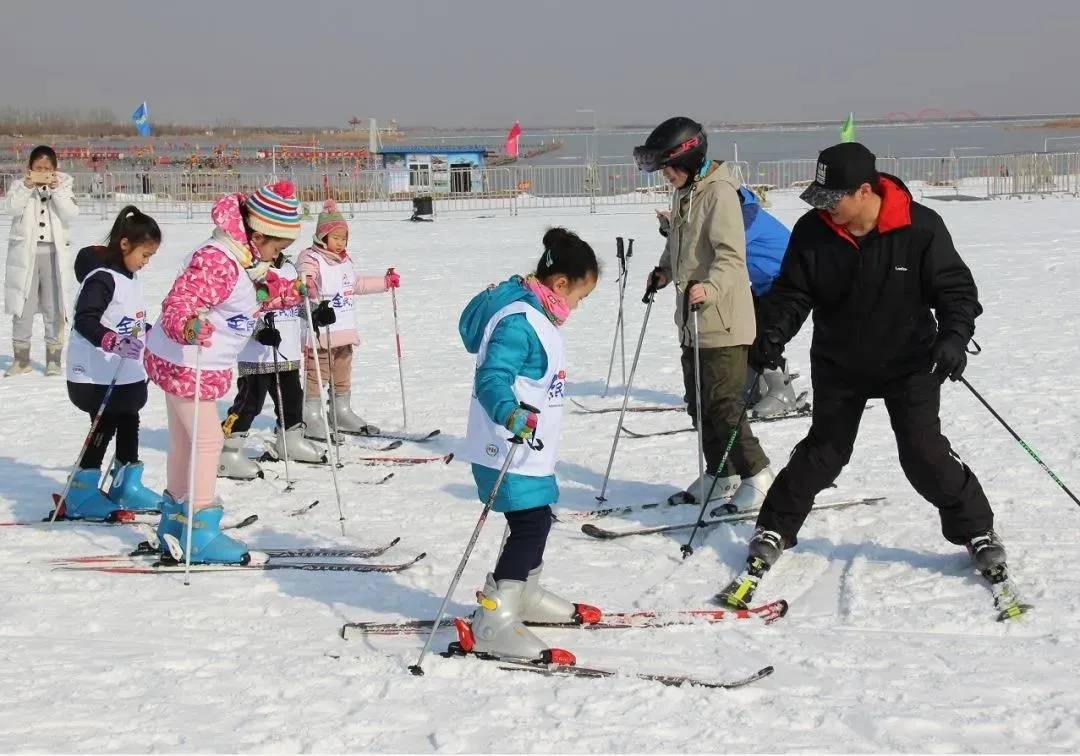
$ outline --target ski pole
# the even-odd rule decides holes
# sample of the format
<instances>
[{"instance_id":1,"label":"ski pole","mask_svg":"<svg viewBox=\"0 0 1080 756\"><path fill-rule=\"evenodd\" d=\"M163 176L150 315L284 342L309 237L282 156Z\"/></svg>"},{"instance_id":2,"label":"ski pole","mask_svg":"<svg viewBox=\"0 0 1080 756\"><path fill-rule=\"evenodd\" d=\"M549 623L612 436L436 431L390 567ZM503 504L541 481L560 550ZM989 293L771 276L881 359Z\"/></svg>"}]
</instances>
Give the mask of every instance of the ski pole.
<instances>
[{"instance_id":1,"label":"ski pole","mask_svg":"<svg viewBox=\"0 0 1080 756\"><path fill-rule=\"evenodd\" d=\"M1080 506L1080 501L1058 476L1048 467L1038 455L1009 425L962 375L959 380L1008 432L1031 457L1048 475L1076 504Z\"/></svg>"},{"instance_id":2,"label":"ski pole","mask_svg":"<svg viewBox=\"0 0 1080 756\"><path fill-rule=\"evenodd\" d=\"M339 424L334 372L333 357L333 348L331 342L330 329L328 325L326 328L327 344L326 350L327 354L328 370L329 373L327 386L330 406L329 415L332 430L335 435L334 438L327 436L328 445L332 445L337 437ZM338 453L337 457L339 461L340 456ZM319 364L318 359L315 364Z\"/></svg>"},{"instance_id":3,"label":"ski pole","mask_svg":"<svg viewBox=\"0 0 1080 756\"><path fill-rule=\"evenodd\" d=\"M322 380L321 369L318 351L318 335L313 321L310 300L304 296L305 309L308 323L308 337L310 348L313 352L316 376L319 393L319 403L327 440L328 448L333 450L333 459L329 460L331 472L336 498L342 535L345 535L345 517L343 511L340 489L337 474L340 456L339 451L330 430L330 423L324 396L325 389ZM328 350L330 342L328 331L327 338Z\"/></svg>"},{"instance_id":4,"label":"ski pole","mask_svg":"<svg viewBox=\"0 0 1080 756\"><path fill-rule=\"evenodd\" d=\"M699 492L702 502L707 502L705 486L704 463L702 398L701 393L701 372L699 334L699 317L700 303L691 306L693 330L694 350L694 376L698 448L697 452L699 472Z\"/></svg>"},{"instance_id":5,"label":"ski pole","mask_svg":"<svg viewBox=\"0 0 1080 756\"><path fill-rule=\"evenodd\" d=\"M605 495L618 443L622 430L623 422L634 377L639 360L645 334L653 304L656 287L655 282L651 279L642 301L647 304L639 337L632 362L630 372L625 386L622 404L609 458L602 485L602 489L596 499L601 502L607 501Z\"/></svg>"},{"instance_id":6,"label":"ski pole","mask_svg":"<svg viewBox=\"0 0 1080 756\"><path fill-rule=\"evenodd\" d=\"M708 493L703 497L697 519L687 543L683 545L680 549L684 559L695 553L691 543L697 532L704 524L704 515L720 476L726 465L737 436L739 427L754 395L753 386L755 386L761 372L755 371L753 380L751 384L752 388L748 391L743 403L738 419L733 427L724 450L721 460L716 470L711 484Z\"/></svg>"},{"instance_id":7,"label":"ski pole","mask_svg":"<svg viewBox=\"0 0 1080 756\"><path fill-rule=\"evenodd\" d=\"M191 563L195 489L199 408L201 388L201 359L202 345L197 343L195 359L195 377L192 427L189 454L189 458L187 506L187 518L184 550L183 554L185 563L184 586L190 586L190 569Z\"/></svg>"},{"instance_id":8,"label":"ski pole","mask_svg":"<svg viewBox=\"0 0 1080 756\"><path fill-rule=\"evenodd\" d=\"M121 357L116 370L105 392L80 451L66 481L61 497L56 503L50 516L50 523L55 522L62 507L66 508L66 498L70 491L76 473L80 466L86 452L99 425L107 405L123 367L125 358Z\"/></svg>"},{"instance_id":9,"label":"ski pole","mask_svg":"<svg viewBox=\"0 0 1080 756\"><path fill-rule=\"evenodd\" d=\"M628 279L630 258L632 257L634 239L628 239L626 252L623 263L622 274L622 284L620 288L620 310L622 307L622 302L624 298L626 286ZM619 326L620 345L622 368L622 378L625 383L626 379L626 360L625 337L625 317L621 319Z\"/></svg>"},{"instance_id":10,"label":"ski pole","mask_svg":"<svg viewBox=\"0 0 1080 756\"><path fill-rule=\"evenodd\" d=\"M606 396L610 388L610 383L616 351L619 341L620 333L624 333L624 300L626 277L624 242L623 237L616 237L617 251L616 255L619 265L619 276L617 280L619 287L619 296L618 313L609 360L609 366L603 396ZM626 383L625 358L625 341L623 347L622 369L623 383Z\"/></svg>"},{"instance_id":11,"label":"ski pole","mask_svg":"<svg viewBox=\"0 0 1080 756\"><path fill-rule=\"evenodd\" d=\"M448 590L441 603L431 632L415 664L407 668L414 676L423 676L424 672L422 664L427 653L439 628L448 603L458 584L485 522L489 514L509 468L523 440L516 436L507 440L511 445L506 457L466 547L465 551L453 576ZM528 445L539 452L543 447L543 443L539 438ZM522 409L539 414L539 410L524 403L519 403Z\"/></svg>"},{"instance_id":12,"label":"ski pole","mask_svg":"<svg viewBox=\"0 0 1080 756\"><path fill-rule=\"evenodd\" d=\"M398 309L396 299L396 288L390 288L391 295L395 336L397 359L399 371L399 380L401 392L403 421L403 429L407 429L407 416L402 351L401 340L399 326ZM388 268L388 274L394 272L394 267Z\"/></svg>"},{"instance_id":13,"label":"ski pole","mask_svg":"<svg viewBox=\"0 0 1080 756\"><path fill-rule=\"evenodd\" d=\"M278 411L278 424L280 429L286 476L286 486L283 492L291 492L294 488L291 478L284 417L285 412L280 383L278 347L272 347L273 353L273 360ZM274 327L274 317L273 312L268 312L265 317L269 326Z\"/></svg>"}]
</instances>

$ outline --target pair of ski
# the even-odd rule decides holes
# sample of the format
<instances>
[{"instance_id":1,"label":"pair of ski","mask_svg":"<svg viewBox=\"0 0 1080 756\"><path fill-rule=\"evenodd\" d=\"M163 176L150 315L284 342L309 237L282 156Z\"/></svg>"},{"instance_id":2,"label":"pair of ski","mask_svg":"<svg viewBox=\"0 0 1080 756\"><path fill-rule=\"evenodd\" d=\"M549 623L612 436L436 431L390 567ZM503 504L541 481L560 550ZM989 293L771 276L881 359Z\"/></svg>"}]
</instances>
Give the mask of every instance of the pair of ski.
<instances>
[{"instance_id":1,"label":"pair of ski","mask_svg":"<svg viewBox=\"0 0 1080 756\"><path fill-rule=\"evenodd\" d=\"M812 407L808 404L801 407L779 414L762 417L750 415L747 420L750 424L769 423L791 419L812 416ZM661 437L696 432L693 426L652 432L637 432L624 425L622 429L622 434L630 438L639 439Z\"/></svg>"},{"instance_id":2,"label":"pair of ski","mask_svg":"<svg viewBox=\"0 0 1080 756\"><path fill-rule=\"evenodd\" d=\"M399 448L404 442L425 443L442 434L440 429L435 429L430 431L417 433L397 432L381 432L375 433L351 432L339 430L335 432L339 445L345 438L360 439L381 439L390 441L390 443L380 447L371 447L378 451L385 451ZM306 435L305 437L325 444L325 437L314 435ZM365 446L361 441L360 446Z\"/></svg>"},{"instance_id":3,"label":"pair of ski","mask_svg":"<svg viewBox=\"0 0 1080 756\"><path fill-rule=\"evenodd\" d=\"M730 689L744 686L770 675L775 670L769 666L743 678L717 682L681 675L630 672L552 663L548 661L485 652L465 651L455 641L441 655L445 658L468 658L496 662L504 671L525 671L548 676L595 678L629 677L676 687L686 685L717 689ZM644 629L696 624L712 624L735 620L758 620L768 625L787 614L787 601L779 600L743 610L713 609L661 611L637 611L607 614L600 622L591 624L565 623L524 623L531 627L589 630ZM434 619L391 622L352 622L343 626L341 632L343 639L360 636L418 634L429 632L434 625ZM453 629L455 623L451 620L442 628Z\"/></svg>"},{"instance_id":4,"label":"pair of ski","mask_svg":"<svg viewBox=\"0 0 1080 756\"><path fill-rule=\"evenodd\" d=\"M287 569L320 572L370 572L389 573L400 572L411 567L427 556L423 552L406 562L381 564L348 561L291 561L298 559L317 559L321 560L340 559L348 560L377 557L398 544L401 538L395 538L385 545L363 548L333 547L284 547L250 551L251 560L246 564L194 564L189 567L192 572L235 572L277 570ZM164 574L172 572L184 572L187 567L183 562L179 543L168 542L169 551L164 554L150 541L141 543L131 553L116 555L88 555L55 559L50 562L59 570L103 572L113 574Z\"/></svg>"}]
</instances>

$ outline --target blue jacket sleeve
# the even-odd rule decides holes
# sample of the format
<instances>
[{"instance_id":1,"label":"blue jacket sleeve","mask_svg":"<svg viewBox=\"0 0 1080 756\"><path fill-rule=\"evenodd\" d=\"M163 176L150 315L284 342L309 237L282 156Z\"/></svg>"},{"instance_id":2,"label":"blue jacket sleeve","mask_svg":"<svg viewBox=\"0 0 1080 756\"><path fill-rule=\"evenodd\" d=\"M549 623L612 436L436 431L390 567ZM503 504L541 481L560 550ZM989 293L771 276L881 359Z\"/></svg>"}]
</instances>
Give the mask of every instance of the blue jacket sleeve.
<instances>
[{"instance_id":1,"label":"blue jacket sleeve","mask_svg":"<svg viewBox=\"0 0 1080 756\"><path fill-rule=\"evenodd\" d=\"M518 407L518 400L513 390L513 385L518 375L522 374L532 352L538 345L536 337L523 313L506 316L496 326L488 343L484 361L477 369L474 382L474 390L478 400L488 415L495 422L503 426L513 410Z\"/></svg>"}]
</instances>

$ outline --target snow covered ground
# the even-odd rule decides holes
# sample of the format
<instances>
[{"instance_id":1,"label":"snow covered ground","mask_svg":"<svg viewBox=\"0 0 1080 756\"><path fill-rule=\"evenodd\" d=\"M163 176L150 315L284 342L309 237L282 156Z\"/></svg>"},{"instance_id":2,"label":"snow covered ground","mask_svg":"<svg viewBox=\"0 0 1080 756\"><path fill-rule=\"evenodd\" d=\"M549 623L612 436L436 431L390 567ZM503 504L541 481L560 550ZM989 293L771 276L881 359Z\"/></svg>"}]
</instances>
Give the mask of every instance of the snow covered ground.
<instances>
[{"instance_id":1,"label":"snow covered ground","mask_svg":"<svg viewBox=\"0 0 1080 756\"><path fill-rule=\"evenodd\" d=\"M381 474L377 468L347 466L340 475L349 535L341 537L327 470L302 468L296 492L282 495L281 468L269 465L266 481L220 484L230 518L258 512L261 521L243 532L250 545L373 545L401 535L402 543L376 561L395 561L426 550L428 558L407 572L386 576L283 571L193 576L190 588L176 575L127 576L51 570L52 556L118 553L141 540L136 529L70 525L0 528L0 751L830 751L1019 752L1080 750L1080 577L1080 512L962 387L945 386L943 424L956 449L979 474L996 510L1015 578L1037 610L1015 624L994 623L990 594L970 569L967 554L941 539L935 510L911 490L898 466L888 419L881 405L866 412L853 460L828 497L886 496L884 505L810 515L798 546L772 571L759 596L790 600L790 615L769 627L748 623L603 633L547 631L548 642L576 651L580 664L728 679L773 664L775 675L741 691L676 689L631 679L572 680L513 675L486 663L428 658L426 678L409 676L422 637L342 641L337 632L344 621L432 616L480 510L466 463L400 469L386 486L362 485ZM428 445L407 444L398 454L454 451L462 441L473 363L455 334L458 312L477 289L534 265L543 229L555 220L581 233L607 261L606 276L565 328L572 393L594 404L617 402L601 398L616 309L614 235L636 238L627 303L627 348L631 351L643 318L640 285L662 248L650 208L629 216L441 217L436 223L354 222L351 247L365 273L398 267L410 429L443 429ZM986 310L975 335L985 349L966 374L1061 477L1080 491L1075 374L1080 358L1080 201L934 202L975 274ZM550 539L545 577L560 593L613 610L703 607L741 564L751 524L714 529L688 561L679 558L680 535L595 542L569 524L557 524ZM0 381L0 521L44 516L86 433L87 419L67 402L64 380L35 374ZM608 492L613 503L645 502L665 496L696 476L693 436L621 441ZM372 295L358 306L364 339L354 369L356 406L387 429L402 423L389 297ZM563 510L593 508L618 415L577 415L567 409L560 471ZM653 310L632 400L676 402L682 397L671 292L664 291ZM154 316L181 257L206 236L208 224L161 218L166 241L145 274L147 301ZM142 446L151 486L163 486L167 436L163 397L154 390L143 416ZM498 547L503 522L492 516L450 607L466 614ZM777 468L807 429L808 419L759 426L757 431ZM89 217L73 227L74 248L102 238L109 224ZM809 325L787 351L807 389ZM686 425L684 415L632 416L635 431ZM773 193L774 210L790 225L803 207L793 195ZM605 523L614 527L694 515L680 510ZM8 363L10 318L0 318L1 370ZM286 514L317 497L322 503L303 518ZM270 411L257 423L259 437L271 436ZM44 361L40 340L34 347L35 367Z\"/></svg>"}]
</instances>

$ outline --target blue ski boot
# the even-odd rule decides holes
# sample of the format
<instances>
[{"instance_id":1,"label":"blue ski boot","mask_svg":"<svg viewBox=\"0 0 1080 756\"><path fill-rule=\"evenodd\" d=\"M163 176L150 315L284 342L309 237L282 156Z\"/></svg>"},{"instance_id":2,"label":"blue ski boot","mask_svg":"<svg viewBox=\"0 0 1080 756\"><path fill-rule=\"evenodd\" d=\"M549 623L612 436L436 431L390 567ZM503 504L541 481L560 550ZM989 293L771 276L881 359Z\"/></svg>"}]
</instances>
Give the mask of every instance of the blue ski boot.
<instances>
[{"instance_id":1,"label":"blue ski boot","mask_svg":"<svg viewBox=\"0 0 1080 756\"><path fill-rule=\"evenodd\" d=\"M114 512L124 509L120 505L108 499L99 491L98 486L101 475L100 470L95 468L81 469L74 476L64 504L64 516L68 519L111 520L114 516Z\"/></svg>"},{"instance_id":2,"label":"blue ski boot","mask_svg":"<svg viewBox=\"0 0 1080 756\"><path fill-rule=\"evenodd\" d=\"M168 553L164 535L172 535L178 542L183 543L185 538L186 518L186 502L177 502L169 492L165 491L160 503L161 517L156 532L157 540L162 553Z\"/></svg>"},{"instance_id":3,"label":"blue ski boot","mask_svg":"<svg viewBox=\"0 0 1080 756\"><path fill-rule=\"evenodd\" d=\"M112 480L108 493L108 498L124 509L131 511L146 513L156 513L162 511L162 496L143 486L141 478L144 470L143 462L133 462L124 464L114 463L112 471Z\"/></svg>"},{"instance_id":4,"label":"blue ski boot","mask_svg":"<svg viewBox=\"0 0 1080 756\"><path fill-rule=\"evenodd\" d=\"M212 563L235 564L249 564L250 558L247 545L222 533L220 525L224 510L219 504L196 511L194 518L190 560L192 564ZM181 545L186 547L186 540L180 540ZM182 535L186 538L186 533Z\"/></svg>"}]
</instances>

